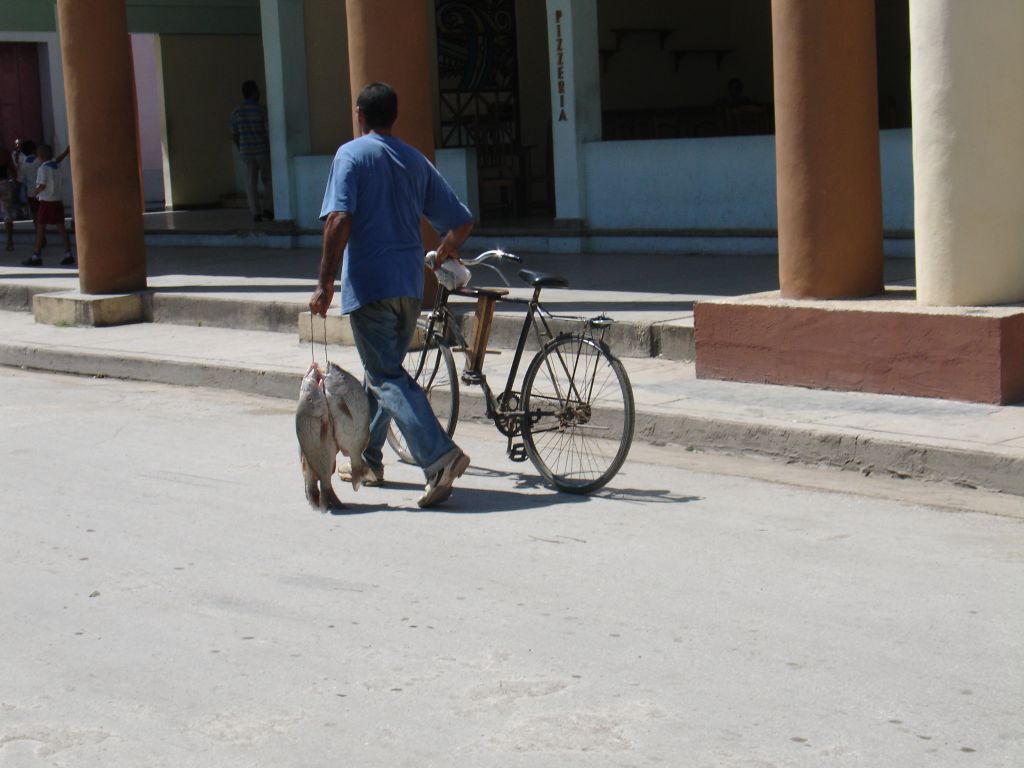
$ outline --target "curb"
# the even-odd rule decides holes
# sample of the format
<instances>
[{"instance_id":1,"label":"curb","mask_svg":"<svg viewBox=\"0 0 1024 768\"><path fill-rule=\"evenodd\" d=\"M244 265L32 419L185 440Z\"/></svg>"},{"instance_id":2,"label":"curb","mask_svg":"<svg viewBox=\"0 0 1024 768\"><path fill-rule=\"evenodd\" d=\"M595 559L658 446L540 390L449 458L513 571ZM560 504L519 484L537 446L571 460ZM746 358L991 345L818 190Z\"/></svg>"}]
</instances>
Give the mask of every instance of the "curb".
<instances>
[{"instance_id":1,"label":"curb","mask_svg":"<svg viewBox=\"0 0 1024 768\"><path fill-rule=\"evenodd\" d=\"M146 320L159 323L299 334L299 314L309 311L303 303L279 301L239 301L225 298L197 296L151 288L143 292L149 297ZM607 340L617 356L629 358L659 357L680 362L692 362L695 358L693 325L671 325L660 322L615 321L610 328ZM52 286L44 287L13 283L0 283L0 310L31 312L33 295L65 292ZM494 316L490 338L491 346L511 349L516 346L522 326L522 315L499 313ZM470 339L474 320L473 306L455 307L463 334ZM578 323L557 319L549 322L556 331L575 329ZM536 349L536 339L530 337L527 349Z\"/></svg>"},{"instance_id":2,"label":"curb","mask_svg":"<svg viewBox=\"0 0 1024 768\"><path fill-rule=\"evenodd\" d=\"M53 293L57 291L51 286L40 286L0 282L0 310L27 312L32 312L33 297L38 294Z\"/></svg>"},{"instance_id":3,"label":"curb","mask_svg":"<svg viewBox=\"0 0 1024 768\"><path fill-rule=\"evenodd\" d=\"M662 414L652 410L636 410L635 441L658 445L679 445L681 450L760 456L804 464L931 481L1024 495L1024 459L988 452L865 437L854 432L829 431L768 421L739 422L693 413ZM138 356L122 357L51 347L41 347L0 343L0 365L41 371L141 381L175 385L210 387L290 400L296 397L301 376L293 371L255 369L197 361ZM483 395L468 389L461 394L462 415L475 420L484 419Z\"/></svg>"},{"instance_id":4,"label":"curb","mask_svg":"<svg viewBox=\"0 0 1024 768\"><path fill-rule=\"evenodd\" d=\"M263 302L237 301L229 299L183 295L151 289L152 322L178 325L218 327L239 330L265 331L298 334L298 314L309 309L301 304L290 302Z\"/></svg>"}]
</instances>

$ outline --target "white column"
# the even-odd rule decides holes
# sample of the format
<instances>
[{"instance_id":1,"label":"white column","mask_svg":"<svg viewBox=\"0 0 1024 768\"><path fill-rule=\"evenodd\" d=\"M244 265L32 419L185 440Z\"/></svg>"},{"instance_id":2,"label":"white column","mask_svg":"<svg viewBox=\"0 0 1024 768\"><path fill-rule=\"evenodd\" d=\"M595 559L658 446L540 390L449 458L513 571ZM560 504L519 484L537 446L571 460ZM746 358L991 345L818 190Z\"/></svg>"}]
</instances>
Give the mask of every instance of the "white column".
<instances>
[{"instance_id":1,"label":"white column","mask_svg":"<svg viewBox=\"0 0 1024 768\"><path fill-rule=\"evenodd\" d=\"M562 220L584 220L586 216L585 175L583 142L601 140L601 117L597 9L596 0L547 0L549 55L551 77L553 158L556 205L556 218Z\"/></svg>"},{"instance_id":2,"label":"white column","mask_svg":"<svg viewBox=\"0 0 1024 768\"><path fill-rule=\"evenodd\" d=\"M266 95L270 134L275 220L294 220L298 219L293 157L310 153L309 113L307 92L303 0L261 0L260 4L265 71Z\"/></svg>"},{"instance_id":3,"label":"white column","mask_svg":"<svg viewBox=\"0 0 1024 768\"><path fill-rule=\"evenodd\" d=\"M1024 3L1019 0L911 0L910 7L916 250L918 301L932 305L990 305L1024 300L1024 102L1019 93L1024 77Z\"/></svg>"}]
</instances>

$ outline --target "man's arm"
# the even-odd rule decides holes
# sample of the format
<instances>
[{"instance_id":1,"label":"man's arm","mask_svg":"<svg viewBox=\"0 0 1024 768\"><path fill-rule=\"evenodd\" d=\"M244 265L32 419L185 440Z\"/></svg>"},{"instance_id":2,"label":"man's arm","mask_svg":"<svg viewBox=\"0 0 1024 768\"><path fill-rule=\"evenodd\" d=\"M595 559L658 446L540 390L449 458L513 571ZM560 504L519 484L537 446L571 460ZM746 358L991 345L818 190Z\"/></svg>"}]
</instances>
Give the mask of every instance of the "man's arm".
<instances>
[{"instance_id":1,"label":"man's arm","mask_svg":"<svg viewBox=\"0 0 1024 768\"><path fill-rule=\"evenodd\" d=\"M474 227L475 221L471 218L463 224L453 229L449 230L436 250L438 257L435 262L435 268L440 265L446 260L450 258L458 259L458 249L462 246Z\"/></svg>"},{"instance_id":2,"label":"man's arm","mask_svg":"<svg viewBox=\"0 0 1024 768\"><path fill-rule=\"evenodd\" d=\"M351 230L351 215L346 212L332 212L327 216L323 233L323 247L318 280L318 286L309 300L309 307L313 314L325 317L333 299L335 282L337 278Z\"/></svg>"}]
</instances>

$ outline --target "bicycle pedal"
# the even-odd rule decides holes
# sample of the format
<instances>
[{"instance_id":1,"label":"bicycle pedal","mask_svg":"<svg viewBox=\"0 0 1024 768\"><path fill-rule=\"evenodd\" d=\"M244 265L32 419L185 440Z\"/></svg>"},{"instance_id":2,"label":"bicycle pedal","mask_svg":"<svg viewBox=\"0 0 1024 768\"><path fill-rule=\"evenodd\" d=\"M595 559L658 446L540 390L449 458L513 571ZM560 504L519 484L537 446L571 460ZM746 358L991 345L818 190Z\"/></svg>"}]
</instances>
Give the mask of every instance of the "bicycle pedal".
<instances>
[{"instance_id":1,"label":"bicycle pedal","mask_svg":"<svg viewBox=\"0 0 1024 768\"><path fill-rule=\"evenodd\" d=\"M525 462L528 458L524 443L517 443L513 444L510 444L508 450L508 457L514 462Z\"/></svg>"},{"instance_id":2,"label":"bicycle pedal","mask_svg":"<svg viewBox=\"0 0 1024 768\"><path fill-rule=\"evenodd\" d=\"M480 385L486 380L482 373L471 371L464 371L461 375L461 380L468 385Z\"/></svg>"}]
</instances>

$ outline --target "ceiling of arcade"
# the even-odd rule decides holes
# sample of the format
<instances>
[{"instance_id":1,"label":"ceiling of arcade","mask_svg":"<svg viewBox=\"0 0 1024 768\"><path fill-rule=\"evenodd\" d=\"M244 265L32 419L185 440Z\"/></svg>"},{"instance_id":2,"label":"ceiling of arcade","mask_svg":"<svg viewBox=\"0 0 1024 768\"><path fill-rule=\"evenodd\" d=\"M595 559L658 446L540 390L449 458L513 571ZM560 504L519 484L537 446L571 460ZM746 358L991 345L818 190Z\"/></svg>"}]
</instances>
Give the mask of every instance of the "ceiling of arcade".
<instances>
[{"instance_id":1,"label":"ceiling of arcade","mask_svg":"<svg viewBox=\"0 0 1024 768\"><path fill-rule=\"evenodd\" d=\"M136 33L179 34L258 34L260 30L260 0L126 0L129 30ZM55 3L42 0L3 0L4 13L3 30L11 32L52 32L55 28Z\"/></svg>"}]
</instances>

